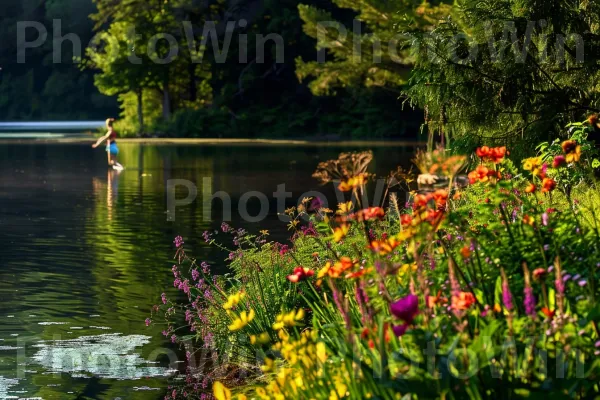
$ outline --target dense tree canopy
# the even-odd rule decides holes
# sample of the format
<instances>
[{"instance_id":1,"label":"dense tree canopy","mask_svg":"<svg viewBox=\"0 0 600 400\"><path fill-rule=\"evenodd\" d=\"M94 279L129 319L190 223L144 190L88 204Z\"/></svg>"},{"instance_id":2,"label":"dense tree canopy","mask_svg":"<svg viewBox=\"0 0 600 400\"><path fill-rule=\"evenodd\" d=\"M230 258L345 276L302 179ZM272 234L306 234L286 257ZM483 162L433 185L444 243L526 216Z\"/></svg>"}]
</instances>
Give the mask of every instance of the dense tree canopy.
<instances>
[{"instance_id":1,"label":"dense tree canopy","mask_svg":"<svg viewBox=\"0 0 600 400\"><path fill-rule=\"evenodd\" d=\"M417 62L407 93L418 106L426 109L428 123L432 131L444 131L451 136L480 141L505 143L524 139L528 141L556 136L568 122L582 120L588 113L600 111L600 5L597 1L475 0L462 0L457 3L453 17L441 23L429 34L415 33L413 52Z\"/></svg>"}]
</instances>

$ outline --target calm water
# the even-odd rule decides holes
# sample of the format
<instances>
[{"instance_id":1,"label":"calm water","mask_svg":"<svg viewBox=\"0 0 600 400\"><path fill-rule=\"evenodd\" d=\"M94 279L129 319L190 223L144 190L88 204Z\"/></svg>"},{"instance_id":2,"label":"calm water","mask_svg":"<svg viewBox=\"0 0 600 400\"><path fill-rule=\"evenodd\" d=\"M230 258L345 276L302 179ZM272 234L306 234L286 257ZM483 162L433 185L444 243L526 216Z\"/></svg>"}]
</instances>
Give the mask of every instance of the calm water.
<instances>
[{"instance_id":1,"label":"calm water","mask_svg":"<svg viewBox=\"0 0 600 400\"><path fill-rule=\"evenodd\" d=\"M287 235L285 224L277 220L274 193L282 183L291 195L286 204L291 206L306 190L321 189L310 176L318 162L334 157L345 149L329 147L234 146L148 145L121 143L120 161L127 169L119 174L105 168L106 156L103 151L91 149L88 144L0 144L0 398L87 399L161 399L176 364L169 365L165 352L178 350L165 341L158 327L145 327L144 320L162 292L171 292L172 239L177 235L184 236L188 248L199 260L206 260L222 271L225 255L205 245L200 237L203 230L219 228L223 210L215 203L212 215L203 215L202 180L210 177L207 188L212 192L224 191L231 197L233 225L256 231L266 228L283 241ZM260 225L241 221L238 208L242 194L252 190L263 192L270 200L270 216ZM198 184L199 199L188 206L176 208L174 220L167 211L166 181L170 179L185 179ZM402 147L375 147L374 171L383 173L400 164L407 165L413 149ZM250 215L256 215L261 203L250 200L247 206ZM177 198L186 196L185 189L179 188ZM332 188L324 188L327 195L332 196Z\"/></svg>"}]
</instances>

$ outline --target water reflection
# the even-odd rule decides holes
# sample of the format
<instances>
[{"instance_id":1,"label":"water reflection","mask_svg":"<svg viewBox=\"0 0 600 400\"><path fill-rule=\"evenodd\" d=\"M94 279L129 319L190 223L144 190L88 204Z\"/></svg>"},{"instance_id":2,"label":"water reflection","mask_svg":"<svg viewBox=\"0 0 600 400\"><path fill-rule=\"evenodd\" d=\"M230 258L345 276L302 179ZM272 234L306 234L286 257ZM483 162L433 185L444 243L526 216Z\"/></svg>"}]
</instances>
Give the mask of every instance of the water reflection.
<instances>
[{"instance_id":1,"label":"water reflection","mask_svg":"<svg viewBox=\"0 0 600 400\"><path fill-rule=\"evenodd\" d=\"M170 298L175 295L169 276L172 259L172 240L175 235L184 235L189 250L199 259L208 261L213 269L223 270L226 254L206 246L201 237L203 230L219 228L223 205L215 201L210 215L206 214L201 199L177 209L176 219L168 221L166 188L168 179L187 179L201 188L205 178L210 178L210 193L222 191L229 195L232 206L232 225L252 230L258 229L257 225L241 220L238 206L244 193L254 190L268 195L271 213L259 228L269 229L276 240L285 240L288 234L285 225L278 220L272 195L282 183L290 194L284 206L293 205L304 192L317 189L334 198L332 188L319 188L310 175L319 161L335 157L341 148L305 146L291 148L262 146L239 147L175 145L158 146L120 143L120 161L127 168L120 173L106 169L105 155L94 151L86 144L0 144L0 261L0 399L9 396L54 399L162 399L168 382L154 368L169 368L168 358L164 353L157 364L147 364L161 348L172 349L160 334L161 326L146 328L143 321L164 290ZM119 372L107 367L56 370L42 355L61 348L84 357L93 353L102 340L137 337L137 345L119 352L119 357L134 359L135 370L118 380ZM383 174L399 164L407 164L413 149L389 147L374 148L375 170ZM260 203L249 200L247 206L250 214L255 215Z\"/></svg>"}]
</instances>

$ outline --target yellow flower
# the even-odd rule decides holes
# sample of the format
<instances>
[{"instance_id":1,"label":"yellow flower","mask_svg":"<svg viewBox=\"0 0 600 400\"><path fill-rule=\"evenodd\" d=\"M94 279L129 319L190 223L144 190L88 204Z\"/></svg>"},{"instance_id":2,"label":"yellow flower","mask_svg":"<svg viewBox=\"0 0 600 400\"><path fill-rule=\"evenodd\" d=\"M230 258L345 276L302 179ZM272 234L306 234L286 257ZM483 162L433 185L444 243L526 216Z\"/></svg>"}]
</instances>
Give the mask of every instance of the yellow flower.
<instances>
[{"instance_id":1,"label":"yellow flower","mask_svg":"<svg viewBox=\"0 0 600 400\"><path fill-rule=\"evenodd\" d=\"M567 163L577 162L580 160L581 154L581 146L577 145L573 151L567 154L566 154L565 158Z\"/></svg>"},{"instance_id":2,"label":"yellow flower","mask_svg":"<svg viewBox=\"0 0 600 400\"><path fill-rule=\"evenodd\" d=\"M260 367L263 372L266 373L273 371L274 367L274 360L268 357L264 359L264 365L263 365Z\"/></svg>"},{"instance_id":3,"label":"yellow flower","mask_svg":"<svg viewBox=\"0 0 600 400\"><path fill-rule=\"evenodd\" d=\"M299 309L297 312L293 311L286 313L279 314L276 318L276 321L273 326L273 330L280 330L286 327L292 327L298 325L297 322L303 320L305 315L303 309Z\"/></svg>"},{"instance_id":4,"label":"yellow flower","mask_svg":"<svg viewBox=\"0 0 600 400\"><path fill-rule=\"evenodd\" d=\"M258 387L255 391L256 395L261 399L269 399L269 397L266 392L264 388Z\"/></svg>"},{"instance_id":5,"label":"yellow flower","mask_svg":"<svg viewBox=\"0 0 600 400\"><path fill-rule=\"evenodd\" d=\"M347 181L344 181L339 184L338 189L343 192L351 191L351 190L355 189L360 186L364 185L366 180L366 176L365 174L361 174L354 177L349 178Z\"/></svg>"},{"instance_id":6,"label":"yellow flower","mask_svg":"<svg viewBox=\"0 0 600 400\"><path fill-rule=\"evenodd\" d=\"M264 332L258 335L251 335L250 337L250 341L252 345L258 344L261 345L267 344L270 342L270 338L267 332Z\"/></svg>"},{"instance_id":7,"label":"yellow flower","mask_svg":"<svg viewBox=\"0 0 600 400\"><path fill-rule=\"evenodd\" d=\"M327 357L327 353L325 345L323 342L319 342L316 346L316 353L318 360L322 363L324 363L326 361Z\"/></svg>"},{"instance_id":8,"label":"yellow flower","mask_svg":"<svg viewBox=\"0 0 600 400\"><path fill-rule=\"evenodd\" d=\"M232 324L228 327L230 331L236 331L241 329L248 325L253 319L254 319L255 315L254 309L253 311L252 308L248 314L245 310L240 314L238 319L234 320Z\"/></svg>"},{"instance_id":9,"label":"yellow flower","mask_svg":"<svg viewBox=\"0 0 600 400\"><path fill-rule=\"evenodd\" d=\"M342 203L338 205L338 209L337 214L344 214L348 213L352 210L354 206L351 200L348 202Z\"/></svg>"},{"instance_id":10,"label":"yellow flower","mask_svg":"<svg viewBox=\"0 0 600 400\"><path fill-rule=\"evenodd\" d=\"M335 229L333 234L333 238L336 243L340 242L347 234L349 230L349 225L347 224L343 224L336 228Z\"/></svg>"},{"instance_id":11,"label":"yellow flower","mask_svg":"<svg viewBox=\"0 0 600 400\"><path fill-rule=\"evenodd\" d=\"M216 400L231 400L232 398L231 391L224 386L221 382L217 381L213 384L213 394Z\"/></svg>"},{"instance_id":12,"label":"yellow flower","mask_svg":"<svg viewBox=\"0 0 600 400\"><path fill-rule=\"evenodd\" d=\"M230 295L227 300L227 302L223 304L223 308L227 310L229 310L233 308L238 305L245 296L245 292L238 292L238 293Z\"/></svg>"},{"instance_id":13,"label":"yellow flower","mask_svg":"<svg viewBox=\"0 0 600 400\"><path fill-rule=\"evenodd\" d=\"M523 169L529 171L531 171L541 165L542 161L540 157L531 157L533 158L528 158L524 160L523 161Z\"/></svg>"}]
</instances>

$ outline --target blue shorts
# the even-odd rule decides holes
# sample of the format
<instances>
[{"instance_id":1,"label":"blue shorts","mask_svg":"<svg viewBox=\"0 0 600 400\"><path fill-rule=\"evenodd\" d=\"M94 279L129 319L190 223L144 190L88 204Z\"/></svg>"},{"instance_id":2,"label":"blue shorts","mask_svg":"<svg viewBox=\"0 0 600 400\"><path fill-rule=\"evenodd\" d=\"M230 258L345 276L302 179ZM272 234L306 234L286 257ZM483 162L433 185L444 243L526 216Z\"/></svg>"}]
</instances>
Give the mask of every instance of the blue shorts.
<instances>
[{"instance_id":1,"label":"blue shorts","mask_svg":"<svg viewBox=\"0 0 600 400\"><path fill-rule=\"evenodd\" d=\"M119 151L119 150L116 143L111 143L111 144L106 146L106 151L110 154L115 156L118 155Z\"/></svg>"}]
</instances>

